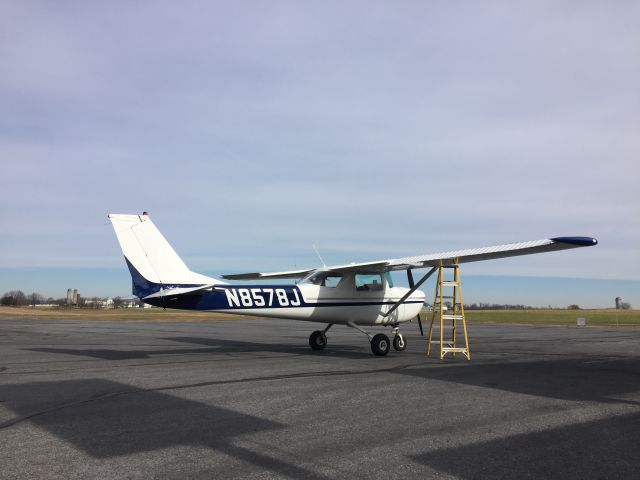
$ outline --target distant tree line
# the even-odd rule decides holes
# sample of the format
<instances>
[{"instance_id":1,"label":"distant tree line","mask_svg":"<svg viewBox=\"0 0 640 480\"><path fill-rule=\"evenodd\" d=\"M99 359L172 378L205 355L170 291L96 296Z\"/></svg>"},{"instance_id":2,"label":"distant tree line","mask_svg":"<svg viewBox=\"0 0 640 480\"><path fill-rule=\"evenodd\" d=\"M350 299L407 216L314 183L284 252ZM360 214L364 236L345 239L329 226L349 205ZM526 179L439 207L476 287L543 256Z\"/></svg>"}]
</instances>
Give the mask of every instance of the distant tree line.
<instances>
[{"instance_id":1,"label":"distant tree line","mask_svg":"<svg viewBox=\"0 0 640 480\"><path fill-rule=\"evenodd\" d=\"M66 297L56 299L52 297L45 298L44 296L36 292L30 294L26 294L20 290L13 290L3 294L0 298L0 305L17 307L30 306L35 307L39 305L48 305L60 307L69 307ZM129 306L132 301L124 299L119 296L112 298L95 296L88 298L80 297L78 305L73 305L74 307L99 309L104 308L123 308ZM141 306L143 303L136 299L134 302L136 306Z\"/></svg>"},{"instance_id":2,"label":"distant tree line","mask_svg":"<svg viewBox=\"0 0 640 480\"><path fill-rule=\"evenodd\" d=\"M27 295L22 290L18 290L14 291L5 292L0 299L0 304L4 306L19 306L38 305L55 302L56 301L52 298L45 299L43 295L35 292Z\"/></svg>"},{"instance_id":3,"label":"distant tree line","mask_svg":"<svg viewBox=\"0 0 640 480\"><path fill-rule=\"evenodd\" d=\"M519 310L534 309L534 307L518 304L515 305L511 304L495 304L484 303L480 302L480 303L465 304L465 309L470 310L498 310L502 309L509 310ZM451 308L448 304L447 307ZM447 302L446 301L445 306Z\"/></svg>"}]
</instances>

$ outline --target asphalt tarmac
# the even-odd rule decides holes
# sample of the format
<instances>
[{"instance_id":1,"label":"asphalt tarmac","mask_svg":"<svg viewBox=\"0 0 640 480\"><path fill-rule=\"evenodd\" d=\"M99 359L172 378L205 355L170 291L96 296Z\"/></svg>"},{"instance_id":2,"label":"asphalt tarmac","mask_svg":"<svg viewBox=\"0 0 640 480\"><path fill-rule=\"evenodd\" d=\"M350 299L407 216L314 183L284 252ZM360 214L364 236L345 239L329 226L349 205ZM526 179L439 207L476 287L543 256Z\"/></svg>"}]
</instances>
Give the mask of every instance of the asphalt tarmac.
<instances>
[{"instance_id":1,"label":"asphalt tarmac","mask_svg":"<svg viewBox=\"0 0 640 480\"><path fill-rule=\"evenodd\" d=\"M332 327L326 351L314 352L306 344L315 324L275 320L242 320L184 323L69 321L8 318L0 321L0 479L50 478L207 478L389 479L393 478L530 479L640 479L640 329L632 328L557 327L474 325L470 327L472 362L457 358L442 361L424 356L425 341L413 323L403 327L410 347L404 352L391 351L387 357L373 357L365 336L345 327Z\"/></svg>"}]
</instances>

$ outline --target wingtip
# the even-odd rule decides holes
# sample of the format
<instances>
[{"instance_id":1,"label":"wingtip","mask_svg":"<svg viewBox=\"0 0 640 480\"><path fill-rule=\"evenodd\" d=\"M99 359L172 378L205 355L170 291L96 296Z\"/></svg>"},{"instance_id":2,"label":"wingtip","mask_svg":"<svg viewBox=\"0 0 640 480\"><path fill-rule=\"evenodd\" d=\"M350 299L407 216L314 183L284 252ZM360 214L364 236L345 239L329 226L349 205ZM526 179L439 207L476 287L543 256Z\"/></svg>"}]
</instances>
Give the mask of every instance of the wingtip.
<instances>
[{"instance_id":1,"label":"wingtip","mask_svg":"<svg viewBox=\"0 0 640 480\"><path fill-rule=\"evenodd\" d=\"M552 241L556 242L569 244L577 246L594 246L598 244L597 239L590 237L580 237L577 236L573 237L561 237L551 238Z\"/></svg>"}]
</instances>

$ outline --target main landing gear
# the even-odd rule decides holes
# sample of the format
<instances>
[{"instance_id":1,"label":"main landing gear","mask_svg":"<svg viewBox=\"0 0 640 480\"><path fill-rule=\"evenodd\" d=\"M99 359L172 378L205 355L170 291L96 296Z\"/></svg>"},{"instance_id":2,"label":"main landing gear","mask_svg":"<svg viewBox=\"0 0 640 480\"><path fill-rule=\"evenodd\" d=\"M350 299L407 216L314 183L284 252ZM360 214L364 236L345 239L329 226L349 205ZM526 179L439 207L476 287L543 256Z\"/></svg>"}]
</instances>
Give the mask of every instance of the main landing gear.
<instances>
[{"instance_id":1,"label":"main landing gear","mask_svg":"<svg viewBox=\"0 0 640 480\"><path fill-rule=\"evenodd\" d=\"M385 356L389 352L390 346L390 342L388 337L384 334L380 333L373 336L370 341L371 351L377 356Z\"/></svg>"},{"instance_id":2,"label":"main landing gear","mask_svg":"<svg viewBox=\"0 0 640 480\"><path fill-rule=\"evenodd\" d=\"M321 350L325 348L327 344L327 340L326 333L334 324L330 324L322 331L319 330L312 332L309 338L309 344L312 349L317 350Z\"/></svg>"},{"instance_id":3,"label":"main landing gear","mask_svg":"<svg viewBox=\"0 0 640 480\"><path fill-rule=\"evenodd\" d=\"M403 335L399 332L399 328L395 326L392 331L393 335L393 341L391 342L388 336L382 333L377 334L373 336L352 322L348 322L347 325L365 334L369 338L371 349L374 355L379 356L384 356L388 354L391 344L396 351L404 351L407 345L406 340ZM331 328L333 324L329 324L323 331L318 330L311 333L309 340L310 347L315 350L321 350L325 348L327 344L326 332Z\"/></svg>"}]
</instances>

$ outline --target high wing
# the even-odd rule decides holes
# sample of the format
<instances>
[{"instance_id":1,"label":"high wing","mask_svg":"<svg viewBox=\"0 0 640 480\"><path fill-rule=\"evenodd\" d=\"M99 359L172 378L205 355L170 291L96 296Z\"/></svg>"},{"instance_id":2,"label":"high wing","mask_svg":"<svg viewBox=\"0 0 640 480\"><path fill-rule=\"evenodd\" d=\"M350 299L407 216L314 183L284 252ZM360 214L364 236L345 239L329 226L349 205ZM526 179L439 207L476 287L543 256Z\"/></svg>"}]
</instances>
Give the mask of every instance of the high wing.
<instances>
[{"instance_id":1,"label":"high wing","mask_svg":"<svg viewBox=\"0 0 640 480\"><path fill-rule=\"evenodd\" d=\"M345 272L358 271L382 272L448 265L539 253L597 245L598 241L594 238L588 237L557 237L554 238L517 243L421 255L378 261L348 264L322 268L323 271ZM224 279L241 280L302 278L317 269L307 269L294 271L266 273L253 273L222 275Z\"/></svg>"}]
</instances>

